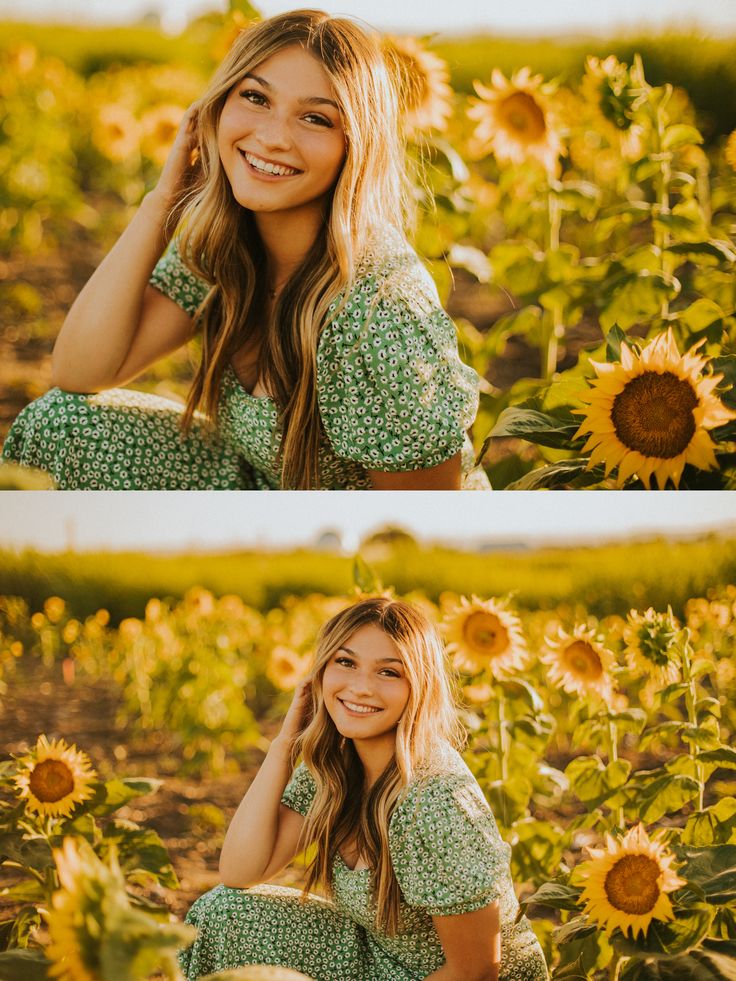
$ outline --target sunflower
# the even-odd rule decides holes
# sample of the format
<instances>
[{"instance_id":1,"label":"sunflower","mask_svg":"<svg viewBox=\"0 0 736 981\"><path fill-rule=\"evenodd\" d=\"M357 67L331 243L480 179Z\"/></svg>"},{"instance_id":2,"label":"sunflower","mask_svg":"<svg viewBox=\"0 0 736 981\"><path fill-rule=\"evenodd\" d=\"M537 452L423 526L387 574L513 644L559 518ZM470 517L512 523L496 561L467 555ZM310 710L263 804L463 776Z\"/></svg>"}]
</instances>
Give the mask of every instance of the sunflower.
<instances>
[{"instance_id":1,"label":"sunflower","mask_svg":"<svg viewBox=\"0 0 736 981\"><path fill-rule=\"evenodd\" d=\"M713 392L723 375L718 374L702 375L707 359L696 353L698 344L681 357L671 328L659 335L638 353L625 343L621 345L621 361L614 363L592 363L597 375L590 390L580 397L589 407L572 411L586 416L575 437L590 433L583 452L591 451L588 468L604 463L606 476L618 466L617 484L622 487L627 479L636 474L648 488L654 475L661 490L669 478L677 488L686 463L706 470L717 467L713 442L707 431L736 418L736 413L724 405Z\"/></svg>"},{"instance_id":2,"label":"sunflower","mask_svg":"<svg viewBox=\"0 0 736 981\"><path fill-rule=\"evenodd\" d=\"M460 604L449 610L444 619L443 628L448 644L448 652L454 655L453 660L455 667L470 674L475 674L487 668L495 677L502 678L523 667L528 654L519 618L502 603L493 599L484 602L474 595L470 601L462 596Z\"/></svg>"},{"instance_id":3,"label":"sunflower","mask_svg":"<svg viewBox=\"0 0 736 981\"><path fill-rule=\"evenodd\" d=\"M175 977L175 950L190 943L196 934L194 928L178 923L162 923L149 914L132 907L127 895L125 882L114 853L103 864L87 842L65 837L61 848L53 852L61 888L54 893L47 917L50 940L45 952L51 963L48 974L59 981L99 981L112 976L109 964L115 964L114 977L148 976L154 969L141 971L143 963L154 964L168 977Z\"/></svg>"},{"instance_id":4,"label":"sunflower","mask_svg":"<svg viewBox=\"0 0 736 981\"><path fill-rule=\"evenodd\" d=\"M614 684L611 672L614 662L614 655L596 639L595 631L580 624L569 634L559 628L557 638L545 638L545 647L539 659L549 667L549 676L552 682L571 694L587 696L593 693L609 702L614 692Z\"/></svg>"},{"instance_id":5,"label":"sunflower","mask_svg":"<svg viewBox=\"0 0 736 981\"><path fill-rule=\"evenodd\" d=\"M548 173L555 174L559 156L564 152L558 129L553 125L547 98L549 91L542 83L542 75L531 76L530 68L526 67L515 73L509 81L499 69L493 69L491 88L477 81L473 84L480 98L473 101L467 115L478 123L474 133L472 151L477 156L492 152L499 162L523 163L526 159L533 159L540 163Z\"/></svg>"},{"instance_id":6,"label":"sunflower","mask_svg":"<svg viewBox=\"0 0 736 981\"><path fill-rule=\"evenodd\" d=\"M670 609L665 613L658 613L652 607L642 614L634 610L630 611L623 633L628 668L636 676L644 676L648 679L639 696L644 705L652 705L654 693L680 680L681 671L681 659L677 644L679 633L679 626Z\"/></svg>"},{"instance_id":7,"label":"sunflower","mask_svg":"<svg viewBox=\"0 0 736 981\"><path fill-rule=\"evenodd\" d=\"M266 671L266 675L275 686L285 691L292 690L305 678L309 668L310 661L308 657L300 656L292 649L283 645L277 645L272 649Z\"/></svg>"},{"instance_id":8,"label":"sunflower","mask_svg":"<svg viewBox=\"0 0 736 981\"><path fill-rule=\"evenodd\" d=\"M431 130L445 131L451 114L454 94L449 82L449 70L446 62L435 54L429 51L414 37L397 37L388 35L383 38L383 49L386 60L393 69L399 88L400 101L407 133L411 136Z\"/></svg>"},{"instance_id":9,"label":"sunflower","mask_svg":"<svg viewBox=\"0 0 736 981\"><path fill-rule=\"evenodd\" d=\"M57 817L69 817L77 804L92 797L94 792L92 786L96 775L86 754L68 746L63 739L49 741L45 735L40 735L33 751L26 757L20 759L20 771L14 781L21 798L25 800L27 809L42 816Z\"/></svg>"},{"instance_id":10,"label":"sunflower","mask_svg":"<svg viewBox=\"0 0 736 981\"><path fill-rule=\"evenodd\" d=\"M667 894L686 884L670 867L675 858L663 844L650 840L643 825L639 824L616 840L607 834L605 849L588 849L590 860L583 863L575 869L575 880L584 883L582 897L588 917L608 931L618 928L625 934L630 930L633 937L646 933L653 919L664 921L673 919L672 906Z\"/></svg>"},{"instance_id":11,"label":"sunflower","mask_svg":"<svg viewBox=\"0 0 736 981\"><path fill-rule=\"evenodd\" d=\"M123 161L135 156L139 152L140 134L139 125L133 114L124 106L116 104L109 104L101 107L93 134L93 141L98 149L110 160L118 162Z\"/></svg>"},{"instance_id":12,"label":"sunflower","mask_svg":"<svg viewBox=\"0 0 736 981\"><path fill-rule=\"evenodd\" d=\"M173 144L183 117L186 111L184 107L172 104L163 104L155 107L146 112L141 120L141 128L143 133L141 146L144 153L159 166L163 166L167 158Z\"/></svg>"},{"instance_id":13,"label":"sunflower","mask_svg":"<svg viewBox=\"0 0 736 981\"><path fill-rule=\"evenodd\" d=\"M603 130L612 142L617 140L624 155L629 159L641 157L643 128L636 120L636 110L643 104L647 90L639 61L632 69L611 55L603 60L590 55L586 61L586 68L581 87L582 93L590 105L594 106Z\"/></svg>"}]
</instances>

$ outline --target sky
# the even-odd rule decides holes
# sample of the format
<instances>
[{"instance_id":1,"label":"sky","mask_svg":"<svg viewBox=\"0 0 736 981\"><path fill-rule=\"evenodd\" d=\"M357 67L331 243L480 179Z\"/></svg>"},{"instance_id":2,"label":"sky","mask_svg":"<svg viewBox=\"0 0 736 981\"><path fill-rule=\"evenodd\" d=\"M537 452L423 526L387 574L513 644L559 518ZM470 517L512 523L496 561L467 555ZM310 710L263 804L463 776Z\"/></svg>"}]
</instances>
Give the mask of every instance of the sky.
<instances>
[{"instance_id":1,"label":"sky","mask_svg":"<svg viewBox=\"0 0 736 981\"><path fill-rule=\"evenodd\" d=\"M322 0L316 5L326 8L330 13L357 16L382 29L403 29L414 33L465 32L481 29L493 32L538 34L574 31L601 34L642 26L658 29L668 25L690 26L696 24L709 34L736 33L736 0L649 0L644 4L639 0L517 0L511 3L500 0L404 0L399 5L393 0ZM164 27L173 33L180 31L193 16L226 6L226 0L20 0L0 0L0 18L84 22L123 23L139 18L147 12L155 11L161 15ZM293 0L254 0L258 9L267 16L300 6Z\"/></svg>"},{"instance_id":2,"label":"sky","mask_svg":"<svg viewBox=\"0 0 736 981\"><path fill-rule=\"evenodd\" d=\"M402 527L421 539L456 544L478 536L505 542L596 542L642 535L692 534L708 531L736 531L736 493L578 492L450 493L383 494L375 492L277 492L257 494L171 492L162 497L160 493L29 492L16 494L5 492L0 513L0 548L32 547L49 553L63 548L160 551L221 550L242 547L289 547L311 543L319 532L332 528L342 533L346 550L354 551L365 534L388 524Z\"/></svg>"}]
</instances>

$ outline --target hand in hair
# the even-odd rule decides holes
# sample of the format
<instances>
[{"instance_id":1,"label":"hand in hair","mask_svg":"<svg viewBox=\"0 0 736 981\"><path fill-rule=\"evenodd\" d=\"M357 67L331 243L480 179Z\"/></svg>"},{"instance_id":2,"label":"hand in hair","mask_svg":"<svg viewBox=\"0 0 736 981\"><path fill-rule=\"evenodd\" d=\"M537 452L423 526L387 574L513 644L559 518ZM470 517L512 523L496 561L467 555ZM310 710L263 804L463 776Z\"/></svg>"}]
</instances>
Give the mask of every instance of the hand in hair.
<instances>
[{"instance_id":1,"label":"hand in hair","mask_svg":"<svg viewBox=\"0 0 736 981\"><path fill-rule=\"evenodd\" d=\"M280 744L290 753L295 741L311 720L312 714L312 680L308 678L300 683L296 689L290 706L284 719L278 735L274 741Z\"/></svg>"},{"instance_id":2,"label":"hand in hair","mask_svg":"<svg viewBox=\"0 0 736 981\"><path fill-rule=\"evenodd\" d=\"M181 199L182 194L190 185L199 168L199 153L197 143L197 125L198 103L194 102L187 110L179 126L176 137L163 168L156 186L152 194L160 197L165 207L170 208Z\"/></svg>"}]
</instances>

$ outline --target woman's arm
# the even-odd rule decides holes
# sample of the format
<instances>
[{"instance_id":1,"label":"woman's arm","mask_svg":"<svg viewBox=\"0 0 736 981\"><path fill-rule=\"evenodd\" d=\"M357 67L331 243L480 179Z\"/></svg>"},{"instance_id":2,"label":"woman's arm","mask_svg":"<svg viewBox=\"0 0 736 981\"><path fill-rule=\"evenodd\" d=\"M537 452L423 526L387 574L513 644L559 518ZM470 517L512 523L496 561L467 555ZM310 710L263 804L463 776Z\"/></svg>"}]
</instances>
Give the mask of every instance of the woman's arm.
<instances>
[{"instance_id":1,"label":"woman's arm","mask_svg":"<svg viewBox=\"0 0 736 981\"><path fill-rule=\"evenodd\" d=\"M305 844L299 841L305 819L299 813L279 803L292 772L291 753L294 740L303 727L311 694L309 683L304 683L297 689L279 734L273 742L257 774L236 812L228 828L220 855L219 869L222 881L227 886L244 888L269 879L292 860Z\"/></svg>"},{"instance_id":2,"label":"woman's arm","mask_svg":"<svg viewBox=\"0 0 736 981\"><path fill-rule=\"evenodd\" d=\"M54 349L52 364L52 379L55 385L71 391L89 392L102 390L129 381L156 360L185 343L192 334L192 320L180 307L148 284L153 268L167 244L167 220L190 167L195 114L192 107L184 117L171 152L155 189L146 196L130 224L79 294L66 317Z\"/></svg>"},{"instance_id":3,"label":"woman's arm","mask_svg":"<svg viewBox=\"0 0 736 981\"><path fill-rule=\"evenodd\" d=\"M427 977L425 981L498 981L501 961L500 921L498 903L494 903L470 913L446 916L433 916L433 922L443 948L446 960L445 964Z\"/></svg>"},{"instance_id":4,"label":"woman's arm","mask_svg":"<svg viewBox=\"0 0 736 981\"><path fill-rule=\"evenodd\" d=\"M370 470L369 474L373 489L378 490L460 490L462 484L461 461L461 454L457 453L448 460L436 466L427 469L401 472L390 472Z\"/></svg>"}]
</instances>

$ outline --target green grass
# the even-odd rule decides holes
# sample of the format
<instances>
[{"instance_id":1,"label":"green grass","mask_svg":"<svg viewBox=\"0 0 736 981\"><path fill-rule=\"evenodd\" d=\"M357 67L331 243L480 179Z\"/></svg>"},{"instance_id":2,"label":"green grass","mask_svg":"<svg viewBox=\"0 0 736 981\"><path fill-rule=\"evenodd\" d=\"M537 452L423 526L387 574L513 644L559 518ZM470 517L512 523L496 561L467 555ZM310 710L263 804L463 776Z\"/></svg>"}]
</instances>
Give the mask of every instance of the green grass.
<instances>
[{"instance_id":1,"label":"green grass","mask_svg":"<svg viewBox=\"0 0 736 981\"><path fill-rule=\"evenodd\" d=\"M531 609L581 604L595 615L626 614L631 607L665 609L669 603L680 614L688 598L705 594L709 588L736 581L736 538L707 537L685 542L652 541L645 543L566 548L547 548L532 552L472 553L403 543L374 561L374 568L384 585L394 586L401 595L418 589L435 601L445 589L485 597L515 591L518 605ZM102 606L109 610L114 622L126 616L141 616L149 596L179 598L193 585L203 586L218 595L233 592L255 607L266 611L288 595L305 595L309 593L344 594L353 590L352 558L306 550L290 552L257 552L236 554L162 557L139 554L100 553L43 555L33 552L0 552L0 594L22 596L36 611L50 594L65 598L77 616L86 616Z\"/></svg>"}]
</instances>

